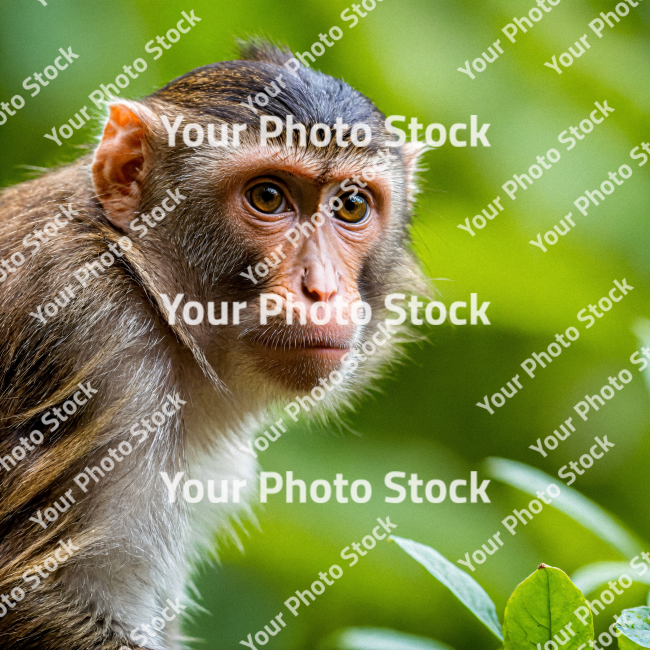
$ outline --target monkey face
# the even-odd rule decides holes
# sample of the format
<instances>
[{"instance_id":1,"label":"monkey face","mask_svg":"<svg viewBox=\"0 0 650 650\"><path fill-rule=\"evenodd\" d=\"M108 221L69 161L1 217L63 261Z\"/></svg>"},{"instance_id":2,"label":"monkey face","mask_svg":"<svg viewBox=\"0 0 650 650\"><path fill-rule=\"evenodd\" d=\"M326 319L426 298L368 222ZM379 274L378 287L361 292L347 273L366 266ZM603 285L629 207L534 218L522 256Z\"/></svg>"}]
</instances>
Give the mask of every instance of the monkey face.
<instances>
[{"instance_id":1,"label":"monkey face","mask_svg":"<svg viewBox=\"0 0 650 650\"><path fill-rule=\"evenodd\" d=\"M298 154L267 147L243 150L228 161L230 183L228 191L221 198L242 241L248 242L250 279L262 289L250 307L242 335L259 370L291 390L309 390L334 370L341 370L347 356L363 335L360 280L366 264L389 227L391 190L390 178L373 170L373 181L359 180L367 167L379 167L376 160L367 161L365 166L359 161L337 166L326 160L305 160Z\"/></svg>"}]
</instances>

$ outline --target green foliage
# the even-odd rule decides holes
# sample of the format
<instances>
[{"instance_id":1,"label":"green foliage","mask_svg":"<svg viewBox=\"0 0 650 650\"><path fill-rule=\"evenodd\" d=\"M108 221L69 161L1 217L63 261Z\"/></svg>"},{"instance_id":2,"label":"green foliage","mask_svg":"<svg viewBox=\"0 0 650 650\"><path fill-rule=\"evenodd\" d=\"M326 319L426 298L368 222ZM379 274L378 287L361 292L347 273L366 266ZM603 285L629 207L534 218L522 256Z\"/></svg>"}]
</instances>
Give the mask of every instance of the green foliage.
<instances>
[{"instance_id":1,"label":"green foliage","mask_svg":"<svg viewBox=\"0 0 650 650\"><path fill-rule=\"evenodd\" d=\"M572 582L585 594L589 594L599 586L605 584L611 580L616 580L623 574L627 573L630 568L629 563L623 562L600 562L584 566L579 569L571 575ZM650 585L650 575L647 573L640 575L637 573L633 573L633 577L634 581Z\"/></svg>"},{"instance_id":2,"label":"green foliage","mask_svg":"<svg viewBox=\"0 0 650 650\"><path fill-rule=\"evenodd\" d=\"M410 540L393 536L392 539L407 553L426 568L429 572L454 593L459 600L500 639L504 640L494 603L485 591L473 578L450 562L433 548Z\"/></svg>"},{"instance_id":3,"label":"green foliage","mask_svg":"<svg viewBox=\"0 0 650 650\"><path fill-rule=\"evenodd\" d=\"M450 646L433 640L399 632L390 629L372 628L349 628L334 635L320 646L320 650L453 650Z\"/></svg>"},{"instance_id":4,"label":"green foliage","mask_svg":"<svg viewBox=\"0 0 650 650\"><path fill-rule=\"evenodd\" d=\"M618 620L616 627L623 634L619 639L619 648L622 650L629 650L637 648L650 648L650 607L643 606L624 610Z\"/></svg>"},{"instance_id":5,"label":"green foliage","mask_svg":"<svg viewBox=\"0 0 650 650\"><path fill-rule=\"evenodd\" d=\"M506 606L502 633L494 604L482 587L471 577L456 567L434 549L414 541L394 536L390 538L453 592L461 602L498 637L504 641L504 650L532 650L548 641L554 640L568 650L583 648L594 639L593 617L588 607L588 621L586 625L573 613L580 607L586 607L586 598L562 570L542 564L514 590ZM352 650L365 650L365 646L355 646ZM364 639L362 632L358 639Z\"/></svg>"},{"instance_id":6,"label":"green foliage","mask_svg":"<svg viewBox=\"0 0 650 650\"><path fill-rule=\"evenodd\" d=\"M622 635L618 640L618 646L619 650L638 650L644 647L641 646Z\"/></svg>"},{"instance_id":7,"label":"green foliage","mask_svg":"<svg viewBox=\"0 0 650 650\"><path fill-rule=\"evenodd\" d=\"M561 494L552 501L553 506L566 514L625 556L632 556L643 550L642 546L626 528L602 507L570 487L560 484ZM558 484L557 480L539 470L522 463L501 458L487 458L486 463L487 472L496 479L528 493L532 496L536 496L538 491L544 491L550 483Z\"/></svg>"},{"instance_id":8,"label":"green foliage","mask_svg":"<svg viewBox=\"0 0 650 650\"><path fill-rule=\"evenodd\" d=\"M567 650L578 650L588 647L595 639L592 613L583 594L562 570L542 564L514 590L506 605L502 633L499 625L495 607L489 596L475 580L455 566L433 548L407 539L393 536L390 538L448 588L492 632L504 641L503 650L533 650L542 648L546 642L551 641ZM344 630L333 637L331 648L335 650L434 650L447 647L428 640L409 636L400 646L401 633L388 630L360 629ZM619 649L650 648L650 607L643 606L624 610L617 621L616 627L622 633L619 639ZM582 618L587 618L586 625L574 612L583 607ZM607 575L613 567L600 567L602 575ZM617 570L628 567L615 565Z\"/></svg>"},{"instance_id":9,"label":"green foliage","mask_svg":"<svg viewBox=\"0 0 650 650\"><path fill-rule=\"evenodd\" d=\"M554 638L563 642L562 647L566 650L576 650L594 639L593 621L590 611L587 625L583 625L574 613L577 608L586 604L585 598L562 570L542 565L515 589L506 606L503 625L505 641L504 646L505 650L529 650Z\"/></svg>"}]
</instances>

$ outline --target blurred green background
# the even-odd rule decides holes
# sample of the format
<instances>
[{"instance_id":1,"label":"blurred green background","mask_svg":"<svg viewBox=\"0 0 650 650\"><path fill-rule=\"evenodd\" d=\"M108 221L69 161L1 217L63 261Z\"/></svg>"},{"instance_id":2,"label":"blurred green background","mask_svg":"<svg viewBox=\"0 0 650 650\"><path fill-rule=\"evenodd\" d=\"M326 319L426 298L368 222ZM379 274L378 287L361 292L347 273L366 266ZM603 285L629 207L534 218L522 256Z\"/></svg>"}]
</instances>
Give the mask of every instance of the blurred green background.
<instances>
[{"instance_id":1,"label":"blurred green background","mask_svg":"<svg viewBox=\"0 0 650 650\"><path fill-rule=\"evenodd\" d=\"M497 642L446 590L393 544L381 543L351 569L339 557L340 550L371 532L376 518L390 516L398 534L433 546L454 561L484 544L512 509L525 507L531 497L493 481L488 489L492 504L386 504L382 477L392 470L448 480L468 477L490 455L527 462L555 477L559 468L584 453L595 435L607 435L617 446L572 486L614 513L642 539L650 540L649 402L646 386L628 359L640 344L633 330L640 318L650 317L650 165L640 168L629 158L630 149L650 139L650 4L643 3L597 40L587 24L616 2L583 1L560 3L513 46L501 33L502 26L531 9L533 1L384 0L352 29L340 17L348 2L260 0L112 0L50 0L46 8L36 0L5 0L0 7L1 60L0 101L20 92L28 103L0 128L0 186L31 178L29 170L75 159L98 134L99 118L59 146L42 136L73 117L100 83L112 82L123 66L142 56L149 66L123 95L141 97L194 67L234 57L234 37L263 34L302 52L335 24L343 28L344 36L313 66L343 79L370 97L384 113L417 117L423 124L468 122L471 114L490 124L491 148L454 148L448 144L428 154L413 232L416 251L445 301L466 300L473 291L490 303L491 326L431 327L428 343L408 350L410 360L394 369L373 398L367 399L334 430L297 425L260 456L262 468L310 481L343 473L348 480L363 478L374 484L374 497L368 504L286 504L277 499L256 509L261 531L247 523L241 539L246 552L225 548L219 566L203 566L194 577L207 613L196 612L184 632L203 640L196 648L233 648L270 621L297 589L304 590L332 564L342 565L345 575L269 642L268 648L313 650L329 634L345 626L382 626L439 639L460 650L497 647ZM589 562L624 559L590 532L548 507L473 574L492 596L500 613L512 589L542 561L570 572ZM546 459L528 448L573 414L573 405L624 367L633 370L635 380ZM492 417L474 404L506 384L532 352L542 350L570 326L579 326L581 338ZM572 202L625 163L633 168L634 176L586 218L576 212ZM34 99L21 86L23 78L53 62L59 47L70 47L80 58ZM515 173L520 174L553 146L563 158L512 203L500 186ZM575 314L608 293L614 279L625 279L636 289L586 332ZM557 142L559 133L587 117L596 101L607 101L616 111L570 152ZM144 43L175 26L182 12L192 10L203 20L155 62ZM484 208L499 194L507 209L473 238L455 226ZM542 65L587 33L592 48L561 75ZM577 227L545 254L527 242L550 229L571 210ZM506 52L473 80L455 69L478 56L499 37ZM604 629L620 609L641 604L648 589L635 584L596 620L596 630Z\"/></svg>"}]
</instances>

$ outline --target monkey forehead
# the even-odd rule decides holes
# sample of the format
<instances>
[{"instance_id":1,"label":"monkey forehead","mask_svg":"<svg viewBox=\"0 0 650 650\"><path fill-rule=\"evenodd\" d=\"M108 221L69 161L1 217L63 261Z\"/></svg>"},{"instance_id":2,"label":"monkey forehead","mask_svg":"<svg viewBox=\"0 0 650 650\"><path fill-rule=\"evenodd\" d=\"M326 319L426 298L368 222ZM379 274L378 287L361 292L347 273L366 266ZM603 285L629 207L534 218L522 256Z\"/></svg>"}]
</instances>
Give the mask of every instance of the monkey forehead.
<instances>
[{"instance_id":1,"label":"monkey forehead","mask_svg":"<svg viewBox=\"0 0 650 650\"><path fill-rule=\"evenodd\" d=\"M281 171L310 180L319 185L324 185L344 181L355 177L364 179L373 178L372 183L389 191L391 179L392 165L388 164L385 157L350 146L350 153L343 149L341 155L333 155L299 147L289 148L282 144L271 143L264 146L252 143L233 150L228 157L217 162L220 172L226 175L252 175L270 173L274 170Z\"/></svg>"}]
</instances>

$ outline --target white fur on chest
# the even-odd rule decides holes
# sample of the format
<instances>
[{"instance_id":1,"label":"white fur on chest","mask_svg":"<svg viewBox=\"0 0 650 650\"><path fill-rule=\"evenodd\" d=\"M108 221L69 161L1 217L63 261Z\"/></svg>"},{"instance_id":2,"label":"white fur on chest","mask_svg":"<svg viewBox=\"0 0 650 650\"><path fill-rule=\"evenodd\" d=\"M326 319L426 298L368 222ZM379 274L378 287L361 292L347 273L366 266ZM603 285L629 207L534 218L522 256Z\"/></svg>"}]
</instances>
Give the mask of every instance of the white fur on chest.
<instances>
[{"instance_id":1,"label":"white fur on chest","mask_svg":"<svg viewBox=\"0 0 650 650\"><path fill-rule=\"evenodd\" d=\"M167 598L188 605L192 602L185 590L188 574L192 565L205 560L216 550L218 540L230 540L239 544L237 527L242 518L252 519L250 506L256 492L257 463L253 457L240 450L235 443L244 444L258 429L258 420L250 416L244 421L235 416L232 404L226 406L211 389L202 396L200 391L194 391L183 408L181 435L183 439L171 457L144 445L124 461L106 485L97 484L87 497L94 502L83 528L100 531L103 541L95 547L92 557L87 555L66 574L67 588L84 601L115 629L120 629L127 634L159 616ZM198 481L204 486L204 497L199 503L188 503L183 497L182 487L177 490L175 502L171 502L161 471L173 479L182 471L181 487L187 480ZM212 480L218 497L224 480L230 485L228 503L212 503L208 496L208 482ZM176 630L168 628L162 636L150 638L146 646L156 650L179 646L165 634ZM238 502L233 502L233 481L247 482ZM102 451L87 463L96 463L106 452Z\"/></svg>"}]
</instances>

